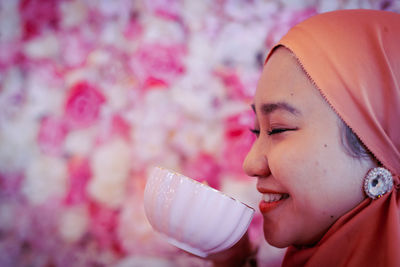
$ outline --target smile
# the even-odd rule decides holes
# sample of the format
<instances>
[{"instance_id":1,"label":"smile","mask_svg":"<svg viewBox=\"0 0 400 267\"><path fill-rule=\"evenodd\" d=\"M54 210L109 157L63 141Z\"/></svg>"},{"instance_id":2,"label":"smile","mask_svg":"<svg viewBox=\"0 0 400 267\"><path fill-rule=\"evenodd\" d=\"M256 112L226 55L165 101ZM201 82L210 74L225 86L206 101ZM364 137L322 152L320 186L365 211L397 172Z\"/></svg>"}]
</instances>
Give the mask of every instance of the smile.
<instances>
[{"instance_id":1,"label":"smile","mask_svg":"<svg viewBox=\"0 0 400 267\"><path fill-rule=\"evenodd\" d=\"M282 194L278 193L265 193L262 195L262 199L260 203L259 204L259 208L261 213L266 213L277 207L282 202L289 197L289 195L285 193Z\"/></svg>"},{"instance_id":2,"label":"smile","mask_svg":"<svg viewBox=\"0 0 400 267\"><path fill-rule=\"evenodd\" d=\"M271 193L265 193L267 194L263 194L262 199L263 201L268 202L274 202L279 201L279 200L288 198L290 196L287 194Z\"/></svg>"}]
</instances>

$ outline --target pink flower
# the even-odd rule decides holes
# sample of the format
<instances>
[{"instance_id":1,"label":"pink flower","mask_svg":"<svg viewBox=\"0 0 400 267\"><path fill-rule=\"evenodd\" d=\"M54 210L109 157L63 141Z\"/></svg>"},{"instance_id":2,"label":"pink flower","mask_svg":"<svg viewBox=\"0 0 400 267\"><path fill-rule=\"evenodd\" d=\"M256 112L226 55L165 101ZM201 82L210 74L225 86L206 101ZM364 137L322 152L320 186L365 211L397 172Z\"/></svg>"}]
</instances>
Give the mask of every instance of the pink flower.
<instances>
[{"instance_id":1,"label":"pink flower","mask_svg":"<svg viewBox=\"0 0 400 267\"><path fill-rule=\"evenodd\" d=\"M120 255L124 253L123 248L118 239L116 231L118 226L119 216L119 211L118 211L105 207L93 202L91 202L89 206L89 211L91 218L91 224L89 227L91 234L93 234L101 250L110 250L115 253Z\"/></svg>"},{"instance_id":2,"label":"pink flower","mask_svg":"<svg viewBox=\"0 0 400 267\"><path fill-rule=\"evenodd\" d=\"M125 140L129 142L131 137L131 126L120 114L116 114L109 118L103 121L99 130L100 130L97 140L98 145L109 141L113 138L117 136L121 137Z\"/></svg>"},{"instance_id":3,"label":"pink flower","mask_svg":"<svg viewBox=\"0 0 400 267\"><path fill-rule=\"evenodd\" d=\"M79 204L87 201L88 197L86 191L86 187L88 182L92 175L92 172L90 168L89 161L87 158L73 157L68 161L69 185L67 191L66 200L65 198L66 204L70 205Z\"/></svg>"},{"instance_id":4,"label":"pink flower","mask_svg":"<svg viewBox=\"0 0 400 267\"><path fill-rule=\"evenodd\" d=\"M22 24L22 31L23 39L26 40L33 38L37 35L48 29L54 30L58 29L59 22L58 1L50 0L22 0L19 5L20 12Z\"/></svg>"},{"instance_id":5,"label":"pink flower","mask_svg":"<svg viewBox=\"0 0 400 267\"><path fill-rule=\"evenodd\" d=\"M66 32L59 36L60 40L60 44L61 50L60 54L62 61L66 67L71 68L83 67L86 63L88 55L92 51L93 47L93 42L83 33L78 30L73 30Z\"/></svg>"},{"instance_id":6,"label":"pink flower","mask_svg":"<svg viewBox=\"0 0 400 267\"><path fill-rule=\"evenodd\" d=\"M140 23L140 22L138 18L138 13L133 13L130 18L126 25L124 30L124 34L125 38L132 40L136 40L140 37L142 36L143 28L143 27Z\"/></svg>"},{"instance_id":7,"label":"pink flower","mask_svg":"<svg viewBox=\"0 0 400 267\"><path fill-rule=\"evenodd\" d=\"M242 165L244 160L254 141L254 136L249 130L252 126L254 118L252 111L242 113L227 118L225 122L225 142L223 146L223 161L222 165L224 170L231 173L238 173L243 174Z\"/></svg>"},{"instance_id":8,"label":"pink flower","mask_svg":"<svg viewBox=\"0 0 400 267\"><path fill-rule=\"evenodd\" d=\"M24 174L19 172L11 173L4 172L0 172L0 196L7 197L14 197L20 194L21 183L22 183L24 178Z\"/></svg>"},{"instance_id":9,"label":"pink flower","mask_svg":"<svg viewBox=\"0 0 400 267\"><path fill-rule=\"evenodd\" d=\"M184 164L184 175L194 179L200 182L206 182L210 186L216 189L220 189L220 177L219 175L221 170L215 158L208 154L201 152L196 158L185 163Z\"/></svg>"},{"instance_id":10,"label":"pink flower","mask_svg":"<svg viewBox=\"0 0 400 267\"><path fill-rule=\"evenodd\" d=\"M75 85L71 88L68 94L66 103L65 108L65 114L67 123L69 127L75 128L86 127L91 125L98 119L101 106L106 100L104 96L100 91L90 84L85 81L81 81Z\"/></svg>"},{"instance_id":11,"label":"pink flower","mask_svg":"<svg viewBox=\"0 0 400 267\"><path fill-rule=\"evenodd\" d=\"M17 65L24 61L24 56L22 52L21 51L21 42L13 41L1 41L0 44L0 69L2 72L4 67L5 68L13 65Z\"/></svg>"},{"instance_id":12,"label":"pink flower","mask_svg":"<svg viewBox=\"0 0 400 267\"><path fill-rule=\"evenodd\" d=\"M41 120L39 131L37 137L37 141L40 148L43 153L54 155L59 155L62 151L62 147L65 137L67 133L67 129L66 125L64 121L58 118L49 116L44 116Z\"/></svg>"},{"instance_id":13,"label":"pink flower","mask_svg":"<svg viewBox=\"0 0 400 267\"><path fill-rule=\"evenodd\" d=\"M283 10L285 11L280 10L276 15L275 22L267 36L267 38L265 42L267 47L271 47L277 43L290 28L309 17L316 14L317 10L314 8L305 8L307 9L295 10Z\"/></svg>"},{"instance_id":14,"label":"pink flower","mask_svg":"<svg viewBox=\"0 0 400 267\"><path fill-rule=\"evenodd\" d=\"M168 45L156 43L157 44L149 44L141 46L131 60L131 67L140 80L142 84L143 89L148 89L154 86L167 86L174 81L185 72L185 67L183 62L183 58L186 52L184 45Z\"/></svg>"},{"instance_id":15,"label":"pink flower","mask_svg":"<svg viewBox=\"0 0 400 267\"><path fill-rule=\"evenodd\" d=\"M166 19L174 20L176 21L180 21L181 17L181 13L183 9L183 4L181 0L152 0L154 1L150 1L146 2L149 9L157 15Z\"/></svg>"},{"instance_id":16,"label":"pink flower","mask_svg":"<svg viewBox=\"0 0 400 267\"><path fill-rule=\"evenodd\" d=\"M238 73L233 69L226 68L222 68L215 71L214 72L214 73L221 81L224 85L227 91L227 94L228 98L233 99L243 100L244 99L249 99L253 96L248 95L248 91L242 81Z\"/></svg>"},{"instance_id":17,"label":"pink flower","mask_svg":"<svg viewBox=\"0 0 400 267\"><path fill-rule=\"evenodd\" d=\"M254 215L254 216L249 227L249 237L252 242L261 242L259 241L263 238L259 238L263 236L263 218L261 213L260 212L256 212Z\"/></svg>"},{"instance_id":18,"label":"pink flower","mask_svg":"<svg viewBox=\"0 0 400 267\"><path fill-rule=\"evenodd\" d=\"M128 140L129 140L131 127L130 125L124 118L117 114L118 115L114 115L112 121L112 134L115 135L119 135L123 137Z\"/></svg>"},{"instance_id":19,"label":"pink flower","mask_svg":"<svg viewBox=\"0 0 400 267\"><path fill-rule=\"evenodd\" d=\"M160 79L150 76L145 81L143 85L143 89L148 90L146 89L151 89L155 88L160 89L166 89L164 88L168 87L168 83L165 81L161 79Z\"/></svg>"},{"instance_id":20,"label":"pink flower","mask_svg":"<svg viewBox=\"0 0 400 267\"><path fill-rule=\"evenodd\" d=\"M34 78L34 79L42 82L47 85L49 89L53 90L57 90L64 87L65 81L65 74L62 69L58 64L53 61L49 60L39 60L34 62L29 62L30 72Z\"/></svg>"}]
</instances>

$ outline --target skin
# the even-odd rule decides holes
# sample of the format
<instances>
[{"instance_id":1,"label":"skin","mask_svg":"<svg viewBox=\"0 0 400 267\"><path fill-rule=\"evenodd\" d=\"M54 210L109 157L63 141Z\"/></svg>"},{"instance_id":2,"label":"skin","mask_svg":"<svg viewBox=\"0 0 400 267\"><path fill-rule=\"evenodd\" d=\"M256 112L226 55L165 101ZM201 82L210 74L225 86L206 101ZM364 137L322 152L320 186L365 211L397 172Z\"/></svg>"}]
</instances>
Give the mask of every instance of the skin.
<instances>
[{"instance_id":1,"label":"skin","mask_svg":"<svg viewBox=\"0 0 400 267\"><path fill-rule=\"evenodd\" d=\"M316 244L338 218L359 204L365 197L362 188L363 179L368 170L377 164L371 159L356 159L348 155L341 144L340 137L339 118L323 98L319 92L309 80L296 59L287 48L280 47L276 50L264 68L254 98L254 108L256 116L254 132L258 136L244 162L244 170L250 176L256 177L258 190L272 190L276 192L289 194L289 198L282 200L273 210L263 213L264 223L263 227L265 239L272 245L277 247L298 246L307 246Z\"/></svg>"}]
</instances>

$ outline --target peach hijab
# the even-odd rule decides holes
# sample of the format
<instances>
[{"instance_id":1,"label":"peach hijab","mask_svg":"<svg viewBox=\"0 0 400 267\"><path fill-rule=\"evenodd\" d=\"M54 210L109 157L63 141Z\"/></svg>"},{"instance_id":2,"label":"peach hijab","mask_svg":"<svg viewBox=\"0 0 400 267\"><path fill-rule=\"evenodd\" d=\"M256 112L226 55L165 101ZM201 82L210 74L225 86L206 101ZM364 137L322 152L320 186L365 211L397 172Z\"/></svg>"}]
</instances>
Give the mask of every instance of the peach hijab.
<instances>
[{"instance_id":1,"label":"peach hijab","mask_svg":"<svg viewBox=\"0 0 400 267\"><path fill-rule=\"evenodd\" d=\"M399 194L400 172L400 14L385 11L365 10L342 10L317 15L293 27L280 41L275 47L282 45L293 52L311 80L334 110L353 131L374 155L393 175L395 187L391 192L376 200L367 198L355 208L341 217L315 246L306 248L289 247L282 266L400 266L400 214L399 210L400 198ZM267 58L272 54L273 48Z\"/></svg>"}]
</instances>

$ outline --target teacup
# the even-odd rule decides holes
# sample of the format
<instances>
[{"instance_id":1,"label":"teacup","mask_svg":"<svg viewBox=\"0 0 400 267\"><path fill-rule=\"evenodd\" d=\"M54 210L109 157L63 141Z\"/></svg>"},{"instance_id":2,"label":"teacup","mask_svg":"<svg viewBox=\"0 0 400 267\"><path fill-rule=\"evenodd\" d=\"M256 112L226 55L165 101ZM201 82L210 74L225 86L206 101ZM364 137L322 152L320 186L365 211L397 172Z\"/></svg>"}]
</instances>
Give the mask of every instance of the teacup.
<instances>
[{"instance_id":1,"label":"teacup","mask_svg":"<svg viewBox=\"0 0 400 267\"><path fill-rule=\"evenodd\" d=\"M148 178L144 193L144 206L146 215L153 228L162 235L166 237L167 241L179 248L198 256L203 257L228 249L238 242L245 233L254 215L254 209L213 188L185 176L156 166Z\"/></svg>"}]
</instances>

